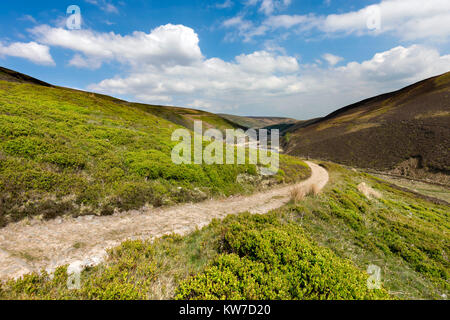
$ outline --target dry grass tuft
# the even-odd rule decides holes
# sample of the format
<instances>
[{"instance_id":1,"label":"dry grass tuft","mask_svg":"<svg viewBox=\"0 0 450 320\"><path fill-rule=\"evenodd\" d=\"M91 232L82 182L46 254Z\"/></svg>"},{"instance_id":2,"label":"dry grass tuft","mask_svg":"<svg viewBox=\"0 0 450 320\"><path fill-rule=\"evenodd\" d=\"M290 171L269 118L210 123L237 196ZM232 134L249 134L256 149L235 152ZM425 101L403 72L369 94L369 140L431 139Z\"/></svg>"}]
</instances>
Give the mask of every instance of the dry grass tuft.
<instances>
[{"instance_id":1,"label":"dry grass tuft","mask_svg":"<svg viewBox=\"0 0 450 320\"><path fill-rule=\"evenodd\" d=\"M306 193L303 187L296 186L298 187L293 187L290 192L290 198L292 202L297 203L305 199Z\"/></svg>"},{"instance_id":2,"label":"dry grass tuft","mask_svg":"<svg viewBox=\"0 0 450 320\"><path fill-rule=\"evenodd\" d=\"M175 292L176 286L173 275L167 274L169 275L162 275L160 276L152 283L151 288L149 291L150 297L150 299L155 300L167 300L174 296Z\"/></svg>"},{"instance_id":3,"label":"dry grass tuft","mask_svg":"<svg viewBox=\"0 0 450 320\"><path fill-rule=\"evenodd\" d=\"M312 185L300 187L298 186L292 188L290 192L290 198L292 202L297 203L304 200L305 198L306 197L312 195L312 196L316 196L321 192L320 187L316 184L312 184Z\"/></svg>"},{"instance_id":4,"label":"dry grass tuft","mask_svg":"<svg viewBox=\"0 0 450 320\"><path fill-rule=\"evenodd\" d=\"M375 190L366 184L366 183L363 182L358 185L358 191L362 193L367 198L371 199L376 198L374 199L379 199L382 197L381 193Z\"/></svg>"},{"instance_id":5,"label":"dry grass tuft","mask_svg":"<svg viewBox=\"0 0 450 320\"><path fill-rule=\"evenodd\" d=\"M321 191L319 186L316 183L312 184L311 189L311 191L312 195L317 196L320 192Z\"/></svg>"}]
</instances>

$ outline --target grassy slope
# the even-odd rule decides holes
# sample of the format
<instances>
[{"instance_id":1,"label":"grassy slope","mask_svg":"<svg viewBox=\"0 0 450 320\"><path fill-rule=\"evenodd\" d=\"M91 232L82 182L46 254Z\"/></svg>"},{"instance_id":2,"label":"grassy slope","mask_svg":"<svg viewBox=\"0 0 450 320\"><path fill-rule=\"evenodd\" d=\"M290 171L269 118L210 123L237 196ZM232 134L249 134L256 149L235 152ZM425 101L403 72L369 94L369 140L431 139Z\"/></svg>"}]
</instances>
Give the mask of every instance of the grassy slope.
<instances>
[{"instance_id":1,"label":"grassy slope","mask_svg":"<svg viewBox=\"0 0 450 320\"><path fill-rule=\"evenodd\" d=\"M214 128L222 130L235 128L234 129L244 128L236 123L212 113L199 110L184 108L166 106L142 104L138 103L133 103L114 98L104 95L93 93L89 93L91 97L95 97L101 99L110 101L119 104L129 106L136 108L184 127L191 129L193 129L193 121L200 120L204 122L205 129ZM33 84L48 87L57 88L57 87L40 80L18 72L16 71L0 67L0 80L9 82ZM65 88L59 88L78 93L81 91Z\"/></svg>"},{"instance_id":2,"label":"grassy slope","mask_svg":"<svg viewBox=\"0 0 450 320\"><path fill-rule=\"evenodd\" d=\"M450 120L450 72L438 77L428 79L396 92L369 99L341 109L307 126L294 130L288 134L289 139L285 149L290 154L318 158L360 167L380 169L392 169L401 163L411 158L418 158L418 165L431 171L450 172L450 156L448 146L450 142L450 130L448 124ZM412 168L405 168L403 173L411 175L422 173Z\"/></svg>"},{"instance_id":3,"label":"grassy slope","mask_svg":"<svg viewBox=\"0 0 450 320\"><path fill-rule=\"evenodd\" d=\"M211 196L227 195L251 192L257 187L258 178L244 184L235 183L239 174L257 175L257 169L251 165L191 165L175 166L171 160L171 149L176 143L171 141L171 133L180 126L158 115L157 107L125 103L111 97L57 87L48 87L32 84L0 81L0 227L10 222L37 215L47 219L63 214L81 215L86 214L111 214L115 208L125 210L138 208L146 204L157 206L181 202L202 200ZM278 182L289 182L307 177L310 172L301 161L283 157L281 164L283 169L274 179ZM209 116L194 110L183 109L184 114L190 112L211 121L209 125L224 128L229 125L213 115ZM172 109L166 108L163 112L167 113Z\"/></svg>"},{"instance_id":4,"label":"grassy slope","mask_svg":"<svg viewBox=\"0 0 450 320\"><path fill-rule=\"evenodd\" d=\"M403 178L384 175L374 175L391 183L407 189L420 194L426 196L445 201L445 202L450 203L450 188L440 185L419 181Z\"/></svg>"},{"instance_id":5,"label":"grassy slope","mask_svg":"<svg viewBox=\"0 0 450 320\"><path fill-rule=\"evenodd\" d=\"M441 298L442 293L449 294L449 268L450 240L448 232L450 228L450 207L443 205L437 205L417 197L413 194L396 189L382 180L363 173L357 173L332 164L326 164L331 171L330 183L326 188L324 194L314 199L310 198L303 204L289 209L301 214L302 224L310 233L317 242L332 249L338 256L348 258L361 268L366 268L370 264L375 264L382 268L385 287L397 297L410 299ZM382 194L382 199L367 199L356 189L360 182L364 182Z\"/></svg>"},{"instance_id":6,"label":"grassy slope","mask_svg":"<svg viewBox=\"0 0 450 320\"><path fill-rule=\"evenodd\" d=\"M370 263L382 268L383 286L391 293L391 297L406 298L440 298L443 293L449 294L449 207L436 205L390 187L382 181L368 175L350 171L336 165L326 164L332 179L322 195L306 197L304 202L297 204L292 203L265 216L245 214L227 217L224 221L215 221L208 226L187 236L168 236L153 242L129 241L112 250L106 263L83 272L81 290L70 291L66 289L67 276L64 267L60 268L52 280L46 275L30 275L21 280L7 283L0 292L0 298L7 299L15 298L123 299L187 298L191 299L232 298L266 299L271 298L294 299L383 299L390 298L384 290L367 291L365 270ZM382 193L382 199L370 201L357 191L357 184L364 182Z\"/></svg>"}]
</instances>

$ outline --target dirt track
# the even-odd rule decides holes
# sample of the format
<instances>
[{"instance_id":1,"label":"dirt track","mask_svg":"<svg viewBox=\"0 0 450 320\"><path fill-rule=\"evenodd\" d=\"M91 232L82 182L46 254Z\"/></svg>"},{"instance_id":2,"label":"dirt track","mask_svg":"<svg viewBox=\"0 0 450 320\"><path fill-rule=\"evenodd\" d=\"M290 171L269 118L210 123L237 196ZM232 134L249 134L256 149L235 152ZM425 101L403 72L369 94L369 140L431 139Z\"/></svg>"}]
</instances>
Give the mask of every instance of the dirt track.
<instances>
[{"instance_id":1,"label":"dirt track","mask_svg":"<svg viewBox=\"0 0 450 320\"><path fill-rule=\"evenodd\" d=\"M248 196L242 196L219 200L210 200L195 204L185 204L168 208L154 209L143 211L133 211L105 217L88 216L76 218L66 218L43 222L39 221L23 222L12 224L0 230L0 279L5 279L11 277L19 277L24 274L45 269L51 272L58 266L80 261L86 264L95 264L100 262L106 253L105 249L116 246L127 239L151 239L172 233L185 234L209 224L213 218L223 218L228 215L248 211L252 213L262 214L280 207L289 201L289 193L293 186L285 186ZM307 162L313 172L309 179L298 184L298 186L307 187L315 184L321 189L327 184L329 176L325 169L311 162Z\"/></svg>"}]
</instances>

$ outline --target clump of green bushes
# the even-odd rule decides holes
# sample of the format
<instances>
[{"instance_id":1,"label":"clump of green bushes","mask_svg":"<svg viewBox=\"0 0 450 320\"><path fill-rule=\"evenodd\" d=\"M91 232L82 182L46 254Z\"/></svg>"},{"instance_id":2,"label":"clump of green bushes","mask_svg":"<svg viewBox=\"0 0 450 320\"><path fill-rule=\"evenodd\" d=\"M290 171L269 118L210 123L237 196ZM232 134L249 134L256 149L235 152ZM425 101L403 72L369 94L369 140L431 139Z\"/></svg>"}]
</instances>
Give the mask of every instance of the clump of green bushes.
<instances>
[{"instance_id":1,"label":"clump of green bushes","mask_svg":"<svg viewBox=\"0 0 450 320\"><path fill-rule=\"evenodd\" d=\"M272 214L265 216L252 216L247 213L230 219L224 223L226 232L223 237L222 248L223 253L215 259L211 266L201 273L182 282L177 291L177 299L248 299L252 300L285 299L388 299L389 295L384 289L376 290L369 290L367 286L368 275L360 271L349 261L338 257L329 250L318 246L308 238L303 229L296 223L281 221L276 215Z\"/></svg>"}]
</instances>

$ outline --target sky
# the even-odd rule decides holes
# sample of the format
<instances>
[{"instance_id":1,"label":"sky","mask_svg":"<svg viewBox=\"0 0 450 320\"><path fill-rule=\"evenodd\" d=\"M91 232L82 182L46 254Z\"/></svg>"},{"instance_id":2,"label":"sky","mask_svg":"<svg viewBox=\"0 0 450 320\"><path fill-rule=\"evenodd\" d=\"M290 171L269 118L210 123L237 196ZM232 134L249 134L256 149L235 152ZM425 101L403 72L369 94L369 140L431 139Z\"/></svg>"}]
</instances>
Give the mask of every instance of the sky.
<instances>
[{"instance_id":1,"label":"sky","mask_svg":"<svg viewBox=\"0 0 450 320\"><path fill-rule=\"evenodd\" d=\"M420 80L450 71L450 0L385 0L381 1L321 0L230 0L193 1L183 0L146 1L142 0L120 1L116 0L24 1L3 1L0 5L0 65L32 76L53 84L102 93L127 100L152 104L189 107L213 112L252 116L280 116L307 119L323 116L337 109L372 96L399 89ZM67 10L75 4L80 10Z\"/></svg>"}]
</instances>

